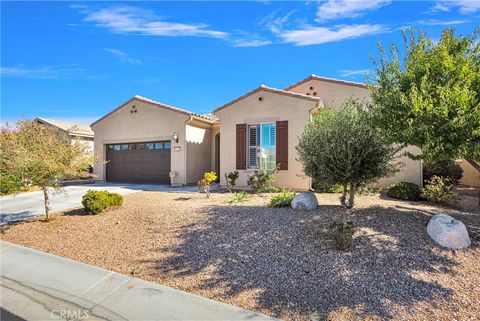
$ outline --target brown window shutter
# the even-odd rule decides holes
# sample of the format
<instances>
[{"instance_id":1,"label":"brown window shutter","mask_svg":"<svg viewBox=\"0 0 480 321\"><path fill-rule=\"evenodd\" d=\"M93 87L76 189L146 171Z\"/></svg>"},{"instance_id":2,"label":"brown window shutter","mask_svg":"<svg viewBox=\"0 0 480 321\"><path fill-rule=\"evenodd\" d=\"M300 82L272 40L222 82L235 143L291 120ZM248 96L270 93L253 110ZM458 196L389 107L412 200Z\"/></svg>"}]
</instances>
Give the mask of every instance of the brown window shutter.
<instances>
[{"instance_id":1,"label":"brown window shutter","mask_svg":"<svg viewBox=\"0 0 480 321\"><path fill-rule=\"evenodd\" d=\"M288 170L288 121L277 121L276 124L276 161L280 168L280 170Z\"/></svg>"},{"instance_id":2,"label":"brown window shutter","mask_svg":"<svg viewBox=\"0 0 480 321\"><path fill-rule=\"evenodd\" d=\"M246 169L246 133L247 125L245 124L237 124L236 127L236 169L238 170L242 170Z\"/></svg>"}]
</instances>

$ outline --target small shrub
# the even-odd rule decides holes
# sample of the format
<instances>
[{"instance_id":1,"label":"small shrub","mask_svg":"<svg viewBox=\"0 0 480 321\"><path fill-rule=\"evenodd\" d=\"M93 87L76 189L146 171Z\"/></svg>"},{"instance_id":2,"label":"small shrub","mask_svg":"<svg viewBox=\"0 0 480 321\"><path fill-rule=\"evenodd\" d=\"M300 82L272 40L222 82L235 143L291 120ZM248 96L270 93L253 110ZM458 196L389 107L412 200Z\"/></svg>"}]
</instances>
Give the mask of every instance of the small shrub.
<instances>
[{"instance_id":1,"label":"small shrub","mask_svg":"<svg viewBox=\"0 0 480 321\"><path fill-rule=\"evenodd\" d=\"M342 193L343 191L343 186L340 184L333 184L335 185L328 184L323 181L318 181L320 182L315 182L313 187L315 192L318 193Z\"/></svg>"},{"instance_id":2,"label":"small shrub","mask_svg":"<svg viewBox=\"0 0 480 321\"><path fill-rule=\"evenodd\" d=\"M434 177L432 176L437 176L449 179L453 185L458 185L463 175L463 171L460 165L458 165L455 161L451 160L444 160L440 161L424 164L423 172L424 182L425 186Z\"/></svg>"},{"instance_id":3,"label":"small shrub","mask_svg":"<svg viewBox=\"0 0 480 321\"><path fill-rule=\"evenodd\" d=\"M423 189L421 195L425 198L436 203L444 203L450 201L456 201L458 198L458 194L453 190L454 186L451 179L446 178L437 176L433 176L431 179Z\"/></svg>"},{"instance_id":4,"label":"small shrub","mask_svg":"<svg viewBox=\"0 0 480 321\"><path fill-rule=\"evenodd\" d=\"M2 176L0 187L0 193L3 194L10 194L15 193L21 190L22 186L22 184L21 179L13 178L11 177L7 178L3 178Z\"/></svg>"},{"instance_id":5,"label":"small shrub","mask_svg":"<svg viewBox=\"0 0 480 321\"><path fill-rule=\"evenodd\" d=\"M212 171L211 172L207 172L204 174L204 178L197 182L197 185L200 191L201 188L206 194L206 195L208 199L210 195L210 191L211 183L214 182L217 178L216 172Z\"/></svg>"},{"instance_id":6,"label":"small shrub","mask_svg":"<svg viewBox=\"0 0 480 321\"><path fill-rule=\"evenodd\" d=\"M107 208L111 206L121 206L123 203L123 196L119 194L115 193L111 193L107 191L102 191L88 190L82 198L82 203L87 213L92 214L98 214Z\"/></svg>"},{"instance_id":7,"label":"small shrub","mask_svg":"<svg viewBox=\"0 0 480 321\"><path fill-rule=\"evenodd\" d=\"M355 227L353 222L348 220L349 221L336 221L329 226L329 234L331 238L334 242L337 249L344 251L351 247L353 235L355 232Z\"/></svg>"},{"instance_id":8,"label":"small shrub","mask_svg":"<svg viewBox=\"0 0 480 321\"><path fill-rule=\"evenodd\" d=\"M236 180L237 180L239 176L239 172L238 171L234 171L234 172L225 173L225 177L227 186L227 188L231 193L232 191L231 187L232 189L236 184Z\"/></svg>"},{"instance_id":9,"label":"small shrub","mask_svg":"<svg viewBox=\"0 0 480 321\"><path fill-rule=\"evenodd\" d=\"M372 195L377 194L381 192L382 188L377 185L374 183L370 183L368 184L364 184L360 185L357 189L357 192L361 195Z\"/></svg>"},{"instance_id":10,"label":"small shrub","mask_svg":"<svg viewBox=\"0 0 480 321\"><path fill-rule=\"evenodd\" d=\"M246 200L247 196L247 193L244 191L240 191L242 192L237 192L233 193L229 201L228 200L228 204L233 205L241 204L242 203Z\"/></svg>"},{"instance_id":11,"label":"small shrub","mask_svg":"<svg viewBox=\"0 0 480 321\"><path fill-rule=\"evenodd\" d=\"M387 192L387 196L398 199L412 201L417 201L421 200L421 190L419 186L413 183L405 182L399 182L392 184L389 188Z\"/></svg>"},{"instance_id":12,"label":"small shrub","mask_svg":"<svg viewBox=\"0 0 480 321\"><path fill-rule=\"evenodd\" d=\"M289 207L291 203L291 201L295 198L296 194L294 191L291 191L287 189L282 189L281 193L280 194L276 194L272 196L270 202L268 206L271 207Z\"/></svg>"},{"instance_id":13,"label":"small shrub","mask_svg":"<svg viewBox=\"0 0 480 321\"><path fill-rule=\"evenodd\" d=\"M276 179L275 175L278 169L271 171L266 170L255 171L253 175L248 177L247 185L252 188L255 193L276 192L278 189L273 186Z\"/></svg>"}]
</instances>

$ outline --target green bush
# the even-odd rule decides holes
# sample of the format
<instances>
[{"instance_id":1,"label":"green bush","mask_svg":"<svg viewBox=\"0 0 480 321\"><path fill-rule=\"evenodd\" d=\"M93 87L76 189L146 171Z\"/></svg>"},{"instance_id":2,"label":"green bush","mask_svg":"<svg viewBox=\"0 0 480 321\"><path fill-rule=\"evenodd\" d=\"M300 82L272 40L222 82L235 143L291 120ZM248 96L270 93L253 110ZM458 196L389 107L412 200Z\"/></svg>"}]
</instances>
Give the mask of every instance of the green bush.
<instances>
[{"instance_id":1,"label":"green bush","mask_svg":"<svg viewBox=\"0 0 480 321\"><path fill-rule=\"evenodd\" d=\"M272 171L264 170L259 171L255 171L253 175L248 177L247 183L253 190L256 193L275 192L279 190L273 186L276 179L275 175L278 169Z\"/></svg>"},{"instance_id":2,"label":"green bush","mask_svg":"<svg viewBox=\"0 0 480 321\"><path fill-rule=\"evenodd\" d=\"M421 200L421 190L419 186L413 183L405 182L399 182L392 184L389 188L387 192L387 196L398 199L412 201L417 201Z\"/></svg>"},{"instance_id":3,"label":"green bush","mask_svg":"<svg viewBox=\"0 0 480 321\"><path fill-rule=\"evenodd\" d=\"M106 191L102 191L88 190L82 198L82 203L87 213L92 214L98 214L107 208L111 206L121 206L123 203L123 196L119 194Z\"/></svg>"},{"instance_id":4,"label":"green bush","mask_svg":"<svg viewBox=\"0 0 480 321\"><path fill-rule=\"evenodd\" d=\"M228 204L233 205L241 204L242 203L246 200L247 196L247 193L244 191L240 191L242 192L237 192L233 193L229 201L228 200Z\"/></svg>"},{"instance_id":5,"label":"green bush","mask_svg":"<svg viewBox=\"0 0 480 321\"><path fill-rule=\"evenodd\" d=\"M436 203L444 203L450 201L456 201L458 198L458 194L453 190L454 186L451 179L446 178L437 176L433 176L427 184L422 190L421 195L426 199L432 201Z\"/></svg>"},{"instance_id":6,"label":"green bush","mask_svg":"<svg viewBox=\"0 0 480 321\"><path fill-rule=\"evenodd\" d=\"M282 190L280 194L276 194L272 196L269 204L269 207L289 207L291 203L291 201L295 198L296 194L294 191L291 191L287 189L282 189Z\"/></svg>"},{"instance_id":7,"label":"green bush","mask_svg":"<svg viewBox=\"0 0 480 321\"><path fill-rule=\"evenodd\" d=\"M425 186L433 177L433 176L437 176L449 179L453 185L457 185L460 181L463 175L463 171L460 165L458 165L455 161L451 160L443 160L439 161L430 163L424 165L423 172L424 182Z\"/></svg>"},{"instance_id":8,"label":"green bush","mask_svg":"<svg viewBox=\"0 0 480 321\"><path fill-rule=\"evenodd\" d=\"M234 188L236 184L236 180L237 180L239 176L239 172L238 171L234 171L234 172L225 173L226 184L227 188L230 192L232 192L232 188Z\"/></svg>"},{"instance_id":9,"label":"green bush","mask_svg":"<svg viewBox=\"0 0 480 321\"><path fill-rule=\"evenodd\" d=\"M314 182L313 185L314 191L317 193L342 193L343 191L343 186L340 184L336 184L332 185L324 182L325 181L317 181L319 182Z\"/></svg>"},{"instance_id":10,"label":"green bush","mask_svg":"<svg viewBox=\"0 0 480 321\"><path fill-rule=\"evenodd\" d=\"M11 177L6 178L2 177L0 187L0 193L3 194L10 194L15 193L21 190L22 185L20 179L18 179Z\"/></svg>"},{"instance_id":11,"label":"green bush","mask_svg":"<svg viewBox=\"0 0 480 321\"><path fill-rule=\"evenodd\" d=\"M350 247L352 243L353 234L355 233L355 227L353 221L336 221L329 226L329 234L331 238L335 243L337 249L344 251Z\"/></svg>"}]
</instances>

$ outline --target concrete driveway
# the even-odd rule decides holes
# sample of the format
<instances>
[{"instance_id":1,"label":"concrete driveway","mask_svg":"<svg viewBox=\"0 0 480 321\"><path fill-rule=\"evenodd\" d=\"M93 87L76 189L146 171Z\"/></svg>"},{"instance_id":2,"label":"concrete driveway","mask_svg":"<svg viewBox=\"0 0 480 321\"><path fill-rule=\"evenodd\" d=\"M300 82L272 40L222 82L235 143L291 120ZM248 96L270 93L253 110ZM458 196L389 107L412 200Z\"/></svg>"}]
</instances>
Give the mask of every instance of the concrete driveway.
<instances>
[{"instance_id":1,"label":"concrete driveway","mask_svg":"<svg viewBox=\"0 0 480 321\"><path fill-rule=\"evenodd\" d=\"M124 195L141 191L187 192L197 192L196 186L173 187L165 185L133 184L96 183L94 184L89 184L70 186L65 187L65 193L51 193L51 200L52 212L60 211L81 206L81 201L82 197L88 189L97 190L106 190ZM34 192L27 192L14 195L4 196L0 197L0 225L20 221L35 216L45 215L43 191L36 191Z\"/></svg>"}]
</instances>

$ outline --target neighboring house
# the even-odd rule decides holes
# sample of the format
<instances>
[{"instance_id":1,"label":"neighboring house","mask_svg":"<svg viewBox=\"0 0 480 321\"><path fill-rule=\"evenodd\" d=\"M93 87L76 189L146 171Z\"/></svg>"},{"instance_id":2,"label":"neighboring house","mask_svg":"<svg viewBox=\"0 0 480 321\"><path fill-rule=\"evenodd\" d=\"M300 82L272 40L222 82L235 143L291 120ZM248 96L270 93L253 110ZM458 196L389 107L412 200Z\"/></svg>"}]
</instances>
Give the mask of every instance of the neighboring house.
<instances>
[{"instance_id":1,"label":"neighboring house","mask_svg":"<svg viewBox=\"0 0 480 321\"><path fill-rule=\"evenodd\" d=\"M63 121L44 118L37 118L33 120L42 125L46 126L50 126L66 133L69 137L72 143L79 143L83 144L87 147L87 151L93 154L94 142L94 133L90 126L86 125L69 122Z\"/></svg>"},{"instance_id":2,"label":"neighboring house","mask_svg":"<svg viewBox=\"0 0 480 321\"><path fill-rule=\"evenodd\" d=\"M95 173L100 181L170 183L175 186L194 183L200 179L206 171L214 170L219 174L221 186L226 184L224 174L236 170L240 172L237 187L246 187L248 177L257 169L263 168L272 169L278 164L280 169L277 175L277 185L298 190L308 190L311 186L311 179L303 173L302 166L297 160L296 147L300 136L313 114L328 106L337 107L348 98L369 99L369 92L365 84L336 80L313 75L283 90L261 86L214 110L212 115L201 115L138 96L134 97L91 125L95 133L95 152L107 161L106 165L95 167ZM392 177L384 178L379 181L380 186L386 186L393 182L402 180L422 185L422 170L421 161L414 161L403 157L404 166ZM409 151L417 154L418 148L411 147ZM169 177L170 172L174 173L173 177Z\"/></svg>"}]
</instances>

